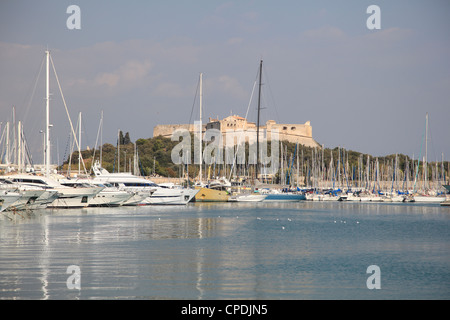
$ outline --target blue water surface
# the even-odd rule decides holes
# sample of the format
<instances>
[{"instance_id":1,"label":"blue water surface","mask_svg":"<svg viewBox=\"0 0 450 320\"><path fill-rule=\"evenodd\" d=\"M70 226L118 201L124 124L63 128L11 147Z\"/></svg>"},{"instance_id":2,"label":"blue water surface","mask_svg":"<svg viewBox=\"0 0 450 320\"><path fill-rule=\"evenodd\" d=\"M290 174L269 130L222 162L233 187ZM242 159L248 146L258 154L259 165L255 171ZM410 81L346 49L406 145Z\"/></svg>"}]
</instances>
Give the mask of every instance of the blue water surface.
<instances>
[{"instance_id":1,"label":"blue water surface","mask_svg":"<svg viewBox=\"0 0 450 320\"><path fill-rule=\"evenodd\" d=\"M281 299L286 300L311 299L450 299L450 208L435 204L315 202L303 201L295 203L201 203L184 206L159 206L40 210L0 220L0 299ZM368 289L367 280L373 273L367 273L367 267L377 265L380 271L376 279L381 289ZM69 266L79 267L79 273L66 272Z\"/></svg>"}]
</instances>

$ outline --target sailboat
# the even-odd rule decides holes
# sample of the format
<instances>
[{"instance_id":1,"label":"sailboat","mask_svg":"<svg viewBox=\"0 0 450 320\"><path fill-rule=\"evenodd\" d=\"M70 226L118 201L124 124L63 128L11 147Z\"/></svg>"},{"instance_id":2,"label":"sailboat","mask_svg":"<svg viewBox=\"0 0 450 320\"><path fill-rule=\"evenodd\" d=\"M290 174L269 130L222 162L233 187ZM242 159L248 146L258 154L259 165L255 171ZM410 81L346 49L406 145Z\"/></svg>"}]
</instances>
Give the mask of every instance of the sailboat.
<instances>
[{"instance_id":1,"label":"sailboat","mask_svg":"<svg viewBox=\"0 0 450 320\"><path fill-rule=\"evenodd\" d=\"M443 186L447 191L447 193L445 201L441 202L441 206L450 206L450 185L443 185Z\"/></svg>"},{"instance_id":2,"label":"sailboat","mask_svg":"<svg viewBox=\"0 0 450 320\"><path fill-rule=\"evenodd\" d=\"M52 126L50 123L50 91L49 93L50 85L50 53L47 49L45 52L46 56L46 122L45 136L44 155L45 168L44 175L42 176L31 174L14 174L8 176L8 180L21 186L29 186L54 191L48 195L48 200L52 199L51 203L47 203L47 207L60 208L64 208L87 207L90 200L104 188L102 187L91 186L79 188L75 188L64 186L58 181L63 176L56 176L51 172L50 167L51 158L50 157L50 129ZM51 198L57 195L55 199Z\"/></svg>"},{"instance_id":3,"label":"sailboat","mask_svg":"<svg viewBox=\"0 0 450 320\"><path fill-rule=\"evenodd\" d=\"M421 193L415 193L414 198L415 202L430 202L439 203L444 201L447 199L443 196L436 195L436 192L430 191L427 184L428 178L428 163L427 154L428 146L427 148L428 132L428 113L426 113L425 139L425 149L424 166L423 164L424 172L423 178L424 182L424 186ZM419 164L416 171L416 182L417 179ZM414 187L415 190L415 184Z\"/></svg>"},{"instance_id":4,"label":"sailboat","mask_svg":"<svg viewBox=\"0 0 450 320\"><path fill-rule=\"evenodd\" d=\"M195 189L198 191L195 196L195 202L227 202L229 199L229 195L228 188L232 186L226 182L218 180L211 181L205 185L202 181L202 164L203 160L202 151L203 146L202 117L203 83L203 75L204 74L200 73L199 80L199 119L200 159L200 163L199 182L195 185Z\"/></svg>"},{"instance_id":5,"label":"sailboat","mask_svg":"<svg viewBox=\"0 0 450 320\"><path fill-rule=\"evenodd\" d=\"M266 196L262 201L269 202L294 202L303 200L307 200L305 194L297 192L284 192L284 190L280 192L276 190L270 190L265 194ZM256 173L255 177L257 181L260 170L259 133L260 121L261 99L262 78L262 74L263 60L260 60L259 71L259 83L258 102L257 125L257 131L256 135L257 141L256 158L257 156L256 165Z\"/></svg>"},{"instance_id":6,"label":"sailboat","mask_svg":"<svg viewBox=\"0 0 450 320\"><path fill-rule=\"evenodd\" d=\"M107 183L94 182L91 178L78 178L80 174L81 166L81 129L81 111L79 114L79 123L78 157L78 175L76 179L64 179L60 180L61 184L68 186L77 188L84 187L99 187L104 188L89 201L88 206L93 207L114 207L122 205L132 197L134 193L123 190L120 190L119 188Z\"/></svg>"}]
</instances>

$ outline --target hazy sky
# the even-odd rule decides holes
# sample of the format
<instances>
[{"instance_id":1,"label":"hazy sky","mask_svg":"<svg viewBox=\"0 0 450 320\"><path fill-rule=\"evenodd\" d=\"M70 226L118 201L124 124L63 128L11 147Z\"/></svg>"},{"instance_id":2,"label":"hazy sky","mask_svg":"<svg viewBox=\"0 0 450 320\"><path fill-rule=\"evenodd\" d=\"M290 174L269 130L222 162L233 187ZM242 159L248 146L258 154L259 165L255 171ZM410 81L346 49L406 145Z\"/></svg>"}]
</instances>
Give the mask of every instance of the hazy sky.
<instances>
[{"instance_id":1,"label":"hazy sky","mask_svg":"<svg viewBox=\"0 0 450 320\"><path fill-rule=\"evenodd\" d=\"M280 123L303 123L309 120L313 128L313 137L320 143L332 148L338 146L378 156L399 153L419 157L425 126L425 114L429 113L428 161L450 157L450 1L432 1L297 0L219 1L210 0L84 1L43 1L1 0L0 5L0 122L12 121L12 106L16 111L16 119L23 121L28 142L36 162L42 162L42 135L38 132L44 128L45 92L45 71L40 69L47 46L51 53L72 120L76 124L78 112L82 113L82 148L95 146L101 110L104 114L103 142L115 143L118 129L129 132L132 140L152 137L155 124L188 123L193 106L199 74L203 73L204 122L210 117L224 117L234 113L245 117L260 60L264 59L262 122L272 119ZM51 111L53 158L68 156L69 124L54 76L51 80ZM365 11L373 3L381 9L381 30L368 30L366 22L371 15ZM70 5L78 5L81 10L80 30L68 30L66 22L71 15L65 12ZM250 108L249 121L256 121L256 97ZM198 103L191 122L198 118Z\"/></svg>"}]
</instances>

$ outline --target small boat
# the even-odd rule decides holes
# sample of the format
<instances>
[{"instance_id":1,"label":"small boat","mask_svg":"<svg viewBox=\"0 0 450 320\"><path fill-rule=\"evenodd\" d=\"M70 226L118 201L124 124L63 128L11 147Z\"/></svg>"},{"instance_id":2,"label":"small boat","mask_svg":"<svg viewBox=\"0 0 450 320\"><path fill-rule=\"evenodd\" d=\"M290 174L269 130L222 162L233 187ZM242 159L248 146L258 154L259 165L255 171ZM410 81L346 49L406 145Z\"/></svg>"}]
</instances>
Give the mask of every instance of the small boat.
<instances>
[{"instance_id":1,"label":"small boat","mask_svg":"<svg viewBox=\"0 0 450 320\"><path fill-rule=\"evenodd\" d=\"M414 197L415 202L419 202L434 203L438 203L442 202L446 200L445 196L437 196L422 194L415 194Z\"/></svg>"},{"instance_id":2,"label":"small boat","mask_svg":"<svg viewBox=\"0 0 450 320\"><path fill-rule=\"evenodd\" d=\"M305 194L301 193L287 192L273 193L275 192L269 192L264 200L266 202L294 202L299 201L306 200L306 198Z\"/></svg>"},{"instance_id":3,"label":"small boat","mask_svg":"<svg viewBox=\"0 0 450 320\"><path fill-rule=\"evenodd\" d=\"M447 199L439 204L442 206L450 206L450 196L449 194L446 198Z\"/></svg>"},{"instance_id":4,"label":"small boat","mask_svg":"<svg viewBox=\"0 0 450 320\"><path fill-rule=\"evenodd\" d=\"M199 192L196 194L195 199L196 202L227 202L229 198L230 195L229 195L228 191L204 187L198 188Z\"/></svg>"},{"instance_id":5,"label":"small boat","mask_svg":"<svg viewBox=\"0 0 450 320\"><path fill-rule=\"evenodd\" d=\"M269 195L261 194L243 194L235 197L234 196L235 201L240 202L259 202L264 201L267 197Z\"/></svg>"},{"instance_id":6,"label":"small boat","mask_svg":"<svg viewBox=\"0 0 450 320\"><path fill-rule=\"evenodd\" d=\"M444 186L448 192L448 195L447 193L445 201L441 202L441 206L450 206L450 185L444 185Z\"/></svg>"},{"instance_id":7,"label":"small boat","mask_svg":"<svg viewBox=\"0 0 450 320\"><path fill-rule=\"evenodd\" d=\"M161 187L154 191L151 196L146 198L141 204L158 205L185 205L191 201L199 191L199 190L183 188L163 188Z\"/></svg>"},{"instance_id":8,"label":"small boat","mask_svg":"<svg viewBox=\"0 0 450 320\"><path fill-rule=\"evenodd\" d=\"M206 185L198 185L194 188L199 189L199 191L194 198L195 202L227 202L230 196L228 189L231 187L231 183L224 178L210 182Z\"/></svg>"}]
</instances>

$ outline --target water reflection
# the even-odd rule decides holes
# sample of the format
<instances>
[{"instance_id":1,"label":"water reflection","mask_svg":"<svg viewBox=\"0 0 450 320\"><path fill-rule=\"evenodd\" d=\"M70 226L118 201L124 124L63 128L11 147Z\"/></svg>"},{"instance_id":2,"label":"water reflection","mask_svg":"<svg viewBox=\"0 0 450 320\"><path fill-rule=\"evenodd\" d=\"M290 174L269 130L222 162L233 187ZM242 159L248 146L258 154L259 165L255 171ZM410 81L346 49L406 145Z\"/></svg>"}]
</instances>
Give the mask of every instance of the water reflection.
<instances>
[{"instance_id":1,"label":"water reflection","mask_svg":"<svg viewBox=\"0 0 450 320\"><path fill-rule=\"evenodd\" d=\"M339 298L339 294L352 298L363 298L367 291L365 287L365 268L374 261L396 271L398 263L414 263L414 268L427 275L429 265L434 265L432 278L444 277L449 264L448 239L448 211L439 206L406 204L321 203L303 202L294 204L289 203L196 204L180 207L91 208L80 210L51 210L39 212L25 219L0 222L0 297L8 299L19 298L44 299L237 299L316 299ZM69 290L66 285L68 265L78 265L81 270L81 290ZM442 296L442 285L435 284L434 290ZM414 275L409 275L408 286L415 281Z\"/></svg>"}]
</instances>

